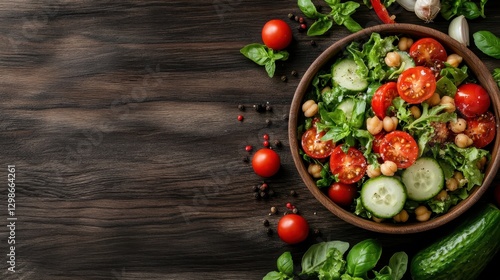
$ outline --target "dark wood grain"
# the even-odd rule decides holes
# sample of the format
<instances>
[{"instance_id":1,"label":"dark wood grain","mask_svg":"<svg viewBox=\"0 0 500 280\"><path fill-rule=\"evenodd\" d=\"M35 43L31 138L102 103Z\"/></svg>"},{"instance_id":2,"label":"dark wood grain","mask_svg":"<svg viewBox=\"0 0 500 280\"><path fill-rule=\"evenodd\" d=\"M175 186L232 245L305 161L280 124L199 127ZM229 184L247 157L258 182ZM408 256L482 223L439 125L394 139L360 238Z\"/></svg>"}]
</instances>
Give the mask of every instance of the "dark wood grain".
<instances>
[{"instance_id":1,"label":"dark wood grain","mask_svg":"<svg viewBox=\"0 0 500 280\"><path fill-rule=\"evenodd\" d=\"M1 279L260 279L275 267L275 260L284 251L291 251L297 264L309 245L322 240L342 240L354 243L369 237L378 238L384 246L384 256L403 249L410 254L451 230L454 224L422 234L396 236L373 233L352 226L333 216L315 200L301 181L289 152L287 136L287 117L292 97L301 76L316 57L332 43L350 33L345 28L337 27L323 37L311 38L298 31L293 21L294 40L290 48L290 59L277 65L276 77L270 79L263 69L241 55L238 50L246 44L260 41L260 28L270 18L287 19L287 13L300 13L294 1L215 0L211 1L4 1L0 2L0 134L2 177L7 181L7 165L14 164L16 170L16 274L8 272L6 262L8 229L2 225L0 249L3 256ZM267 181L277 195L273 198L257 200L253 198L252 186L262 181L244 161L246 144L260 147L264 132L284 145L276 148L283 160L279 175ZM293 202L321 235L312 235L305 243L295 246L284 245L276 235L268 236L262 220L268 219L274 228L286 202ZM487 5L486 18L470 22L471 32L486 29L496 33L500 12L491 0ZM363 6L353 17L365 27L379 23L374 13ZM399 22L425 24L410 13L394 8ZM7 226L7 188L0 190L1 218ZM485 63L490 71L499 66L498 62L470 47ZM255 113L252 104L268 104L272 106L272 112ZM449 23L440 18L428 25L445 32ZM278 206L279 215L268 216L270 206ZM245 104L247 111L238 112L237 104ZM244 122L236 121L237 114L244 114ZM287 75L289 81L281 82L280 75ZM289 74L293 69L299 73L298 78ZM291 189L298 193L297 197L289 196ZM500 261L497 256L489 270ZM312 38L318 45L310 45Z\"/></svg>"}]
</instances>

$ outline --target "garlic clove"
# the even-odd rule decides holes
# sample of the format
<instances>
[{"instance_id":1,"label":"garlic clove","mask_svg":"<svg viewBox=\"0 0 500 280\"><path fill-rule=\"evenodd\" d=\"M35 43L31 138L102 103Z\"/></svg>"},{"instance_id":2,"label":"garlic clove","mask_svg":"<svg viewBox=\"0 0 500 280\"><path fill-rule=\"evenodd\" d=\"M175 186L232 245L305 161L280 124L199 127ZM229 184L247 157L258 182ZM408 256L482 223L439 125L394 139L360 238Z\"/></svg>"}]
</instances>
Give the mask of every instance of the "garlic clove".
<instances>
[{"instance_id":1,"label":"garlic clove","mask_svg":"<svg viewBox=\"0 0 500 280\"><path fill-rule=\"evenodd\" d=\"M434 19L438 14L441 8L441 5L440 0L416 0L414 8L415 9L415 13L419 18L423 20L427 23L432 22Z\"/></svg>"},{"instance_id":2,"label":"garlic clove","mask_svg":"<svg viewBox=\"0 0 500 280\"><path fill-rule=\"evenodd\" d=\"M396 2L406 10L412 12L416 11L415 10L415 4L416 0L396 0Z\"/></svg>"},{"instance_id":3,"label":"garlic clove","mask_svg":"<svg viewBox=\"0 0 500 280\"><path fill-rule=\"evenodd\" d=\"M448 35L466 46L470 45L469 31L469 27L466 18L462 15L456 17L450 22L448 30Z\"/></svg>"}]
</instances>

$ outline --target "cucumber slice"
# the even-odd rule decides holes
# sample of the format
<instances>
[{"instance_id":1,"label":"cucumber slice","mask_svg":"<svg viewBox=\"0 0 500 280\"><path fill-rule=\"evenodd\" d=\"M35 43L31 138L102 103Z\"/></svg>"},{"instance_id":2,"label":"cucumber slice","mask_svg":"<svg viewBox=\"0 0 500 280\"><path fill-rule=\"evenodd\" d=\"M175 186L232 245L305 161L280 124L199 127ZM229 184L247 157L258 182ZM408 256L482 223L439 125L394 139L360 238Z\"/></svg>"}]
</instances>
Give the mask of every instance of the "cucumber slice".
<instances>
[{"instance_id":1,"label":"cucumber slice","mask_svg":"<svg viewBox=\"0 0 500 280\"><path fill-rule=\"evenodd\" d=\"M373 178L369 179L363 184L361 192L361 202L365 209L372 213L375 216L379 218L391 218L399 213L403 208L406 201L406 193L403 184L397 179L393 177L383 176Z\"/></svg>"},{"instance_id":2,"label":"cucumber slice","mask_svg":"<svg viewBox=\"0 0 500 280\"><path fill-rule=\"evenodd\" d=\"M336 109L343 111L347 119L350 120L352 116L355 104L355 101L351 98L344 98L344 100L338 105Z\"/></svg>"},{"instance_id":3,"label":"cucumber slice","mask_svg":"<svg viewBox=\"0 0 500 280\"><path fill-rule=\"evenodd\" d=\"M432 198L438 194L443 189L444 183L444 174L442 169L438 162L435 159L427 157L423 157L416 160L414 164L403 171L402 178L403 184L405 185L409 200L410 199L416 201L424 201Z\"/></svg>"},{"instance_id":4,"label":"cucumber slice","mask_svg":"<svg viewBox=\"0 0 500 280\"><path fill-rule=\"evenodd\" d=\"M401 63L404 63L403 71L409 68L415 67L415 63L414 59L410 56L408 52L402 51L398 51L396 52L400 55L401 61Z\"/></svg>"},{"instance_id":5,"label":"cucumber slice","mask_svg":"<svg viewBox=\"0 0 500 280\"><path fill-rule=\"evenodd\" d=\"M353 59L343 59L338 62L332 67L332 78L335 83L344 88L351 91L364 91L368 86L368 82L365 78L360 76L357 72L357 65Z\"/></svg>"}]
</instances>

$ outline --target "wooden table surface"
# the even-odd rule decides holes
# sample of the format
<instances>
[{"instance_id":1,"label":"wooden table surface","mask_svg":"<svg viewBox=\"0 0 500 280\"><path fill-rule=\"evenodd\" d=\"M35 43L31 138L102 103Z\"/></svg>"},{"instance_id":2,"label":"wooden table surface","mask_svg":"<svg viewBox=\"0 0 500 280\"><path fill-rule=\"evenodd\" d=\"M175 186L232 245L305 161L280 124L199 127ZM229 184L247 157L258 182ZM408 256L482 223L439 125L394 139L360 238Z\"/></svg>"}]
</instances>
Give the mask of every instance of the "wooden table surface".
<instances>
[{"instance_id":1,"label":"wooden table surface","mask_svg":"<svg viewBox=\"0 0 500 280\"><path fill-rule=\"evenodd\" d=\"M260 42L260 31L266 21L273 18L288 20L288 13L301 14L296 1L234 0L195 1L189 0L149 1L0 1L0 131L2 178L7 181L7 166L15 164L15 217L15 274L8 270L9 238L8 188L1 188L1 229L2 279L260 279L275 267L276 258L285 251L291 251L298 271L301 256L310 245L324 240L343 240L353 244L367 238L376 238L384 245L383 258L399 250L410 254L453 229L451 225L422 234L400 235L378 234L354 227L335 217L313 198L301 181L290 154L287 136L287 118L294 91L306 69L323 50L340 38L350 34L344 27L336 26L323 37L309 37L297 29L297 22L289 21L294 37L288 61L278 63L275 78L269 78L263 68L246 59L239 51L246 44ZM279 175L265 181L277 196L266 199L255 199L252 187L262 181L245 161L245 146L261 147L264 133L283 160ZM292 246L281 242L276 233L269 236L263 222L266 218L274 230L281 214L269 216L270 207L276 206L282 214L288 201L293 203L319 234L312 233L303 244ZM469 21L471 33L486 29L499 35L500 9L489 0L485 19ZM441 18L427 24L395 5L392 11L400 22L421 24L446 32L449 23ZM353 17L364 27L380 23L373 11L361 6ZM492 70L500 64L471 45L472 49ZM257 104L270 105L272 112L256 112L252 107ZM487 270L493 273L500 260L498 254ZM236 119L240 113L246 118L241 123ZM247 108L243 113L237 109L240 104ZM274 140L280 140L282 147L274 146ZM292 189L299 195L289 196ZM294 69L299 76L290 75Z\"/></svg>"}]
</instances>

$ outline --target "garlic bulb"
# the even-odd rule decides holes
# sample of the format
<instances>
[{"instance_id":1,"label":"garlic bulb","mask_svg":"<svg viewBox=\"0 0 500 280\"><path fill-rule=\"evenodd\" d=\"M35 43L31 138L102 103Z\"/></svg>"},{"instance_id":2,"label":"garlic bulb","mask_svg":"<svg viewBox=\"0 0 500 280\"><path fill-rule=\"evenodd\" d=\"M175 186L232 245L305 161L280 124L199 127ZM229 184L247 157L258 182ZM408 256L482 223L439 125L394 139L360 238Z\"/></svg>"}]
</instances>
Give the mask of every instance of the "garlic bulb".
<instances>
[{"instance_id":1,"label":"garlic bulb","mask_svg":"<svg viewBox=\"0 0 500 280\"><path fill-rule=\"evenodd\" d=\"M415 11L415 4L416 0L396 0L396 2L406 10L411 12Z\"/></svg>"},{"instance_id":2,"label":"garlic bulb","mask_svg":"<svg viewBox=\"0 0 500 280\"><path fill-rule=\"evenodd\" d=\"M449 26L448 31L449 36L458 41L466 46L469 46L470 42L469 37L469 27L466 18L462 15L456 17L451 21Z\"/></svg>"},{"instance_id":3,"label":"garlic bulb","mask_svg":"<svg viewBox=\"0 0 500 280\"><path fill-rule=\"evenodd\" d=\"M433 20L438 14L440 10L441 6L440 0L417 0L415 3L415 13L419 18L423 20L427 23L433 21Z\"/></svg>"}]
</instances>

